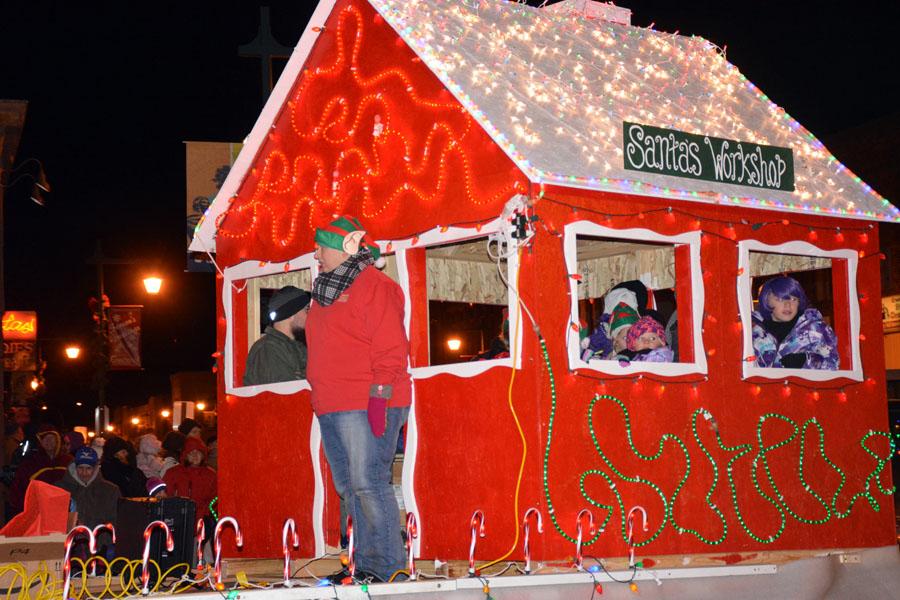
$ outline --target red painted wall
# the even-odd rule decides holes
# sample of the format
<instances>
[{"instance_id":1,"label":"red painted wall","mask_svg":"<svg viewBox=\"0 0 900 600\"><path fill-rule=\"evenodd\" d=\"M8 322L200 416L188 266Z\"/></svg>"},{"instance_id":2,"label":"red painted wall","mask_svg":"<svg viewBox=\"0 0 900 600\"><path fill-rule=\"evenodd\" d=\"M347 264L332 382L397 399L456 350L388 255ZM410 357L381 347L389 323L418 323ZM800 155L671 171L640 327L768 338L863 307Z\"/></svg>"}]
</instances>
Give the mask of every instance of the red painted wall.
<instances>
[{"instance_id":1,"label":"red painted wall","mask_svg":"<svg viewBox=\"0 0 900 600\"><path fill-rule=\"evenodd\" d=\"M887 432L876 231L863 222L795 215L750 209L552 188L539 195L437 81L367 5L356 0L338 2L296 88L222 225L217 242L223 267L246 259L282 261L312 250L313 229L337 212L357 214L377 239L401 239L438 226L491 220L516 189L531 193L540 222L532 246L522 253L519 281L522 298L535 314L547 345L556 387L556 400L545 487L544 467L553 397L537 338L526 320L521 371L498 367L472 379L443 375L415 382L419 447L415 476L424 557L463 559L468 554L469 518L475 509L485 510L487 536L479 541L478 556L493 560L515 545L514 557L521 557L520 521L527 507L538 506L545 515L545 533L533 544L536 559L561 559L572 555L576 513L588 507L607 528L586 551L599 556L626 554L622 513L638 503L648 509L649 531L635 534L645 553L666 554L890 545L894 541L892 501L878 487L891 488L890 473L859 444L870 431ZM708 381L698 377L622 379L568 371L564 334L569 317L568 279L558 232L568 221L588 219L616 228L644 227L670 235L700 228L705 232L701 255L706 294L703 340L709 366ZM824 249L851 248L863 252L857 280L861 301L861 354L867 382L791 383L787 397L783 385L742 381L737 295L737 239L755 239L771 244L808 239L810 228L818 228L815 244ZM307 437L311 416L306 392L290 397L221 398L220 407L220 488L222 513L237 515L245 531L245 556L278 556L281 524L286 516L297 518L305 548L310 554L312 485ZM412 290L413 365L423 364L424 295ZM331 497L327 510L330 543L336 543L337 502ZM885 436L865 440L872 453L886 457L889 446ZM590 402L598 391L621 401L598 400L588 421ZM387 126L380 136L372 136L375 113ZM219 305L219 346L224 345L224 319ZM623 408L628 411L634 450L629 445ZM523 438L509 408L509 389ZM524 471L517 495L517 474L524 459ZM338 188L333 187L334 164L338 164ZM800 480L801 444L805 480ZM550 523L550 503L559 529Z\"/></svg>"}]
</instances>

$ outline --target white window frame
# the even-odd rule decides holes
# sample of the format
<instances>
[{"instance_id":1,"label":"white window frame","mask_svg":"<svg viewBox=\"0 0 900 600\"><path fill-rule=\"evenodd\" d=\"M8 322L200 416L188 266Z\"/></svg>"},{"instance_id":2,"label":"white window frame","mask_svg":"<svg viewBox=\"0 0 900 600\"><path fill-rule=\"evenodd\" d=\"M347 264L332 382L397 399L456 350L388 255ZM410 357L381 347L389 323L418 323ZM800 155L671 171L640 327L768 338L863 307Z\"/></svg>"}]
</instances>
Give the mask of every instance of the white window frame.
<instances>
[{"instance_id":1,"label":"white window frame","mask_svg":"<svg viewBox=\"0 0 900 600\"><path fill-rule=\"evenodd\" d=\"M694 231L673 235L665 235L646 229L614 229L584 220L570 222L564 228L564 254L567 272L571 274L578 274L577 255L577 236L591 236L636 241L690 246L690 270L692 297L692 329L694 356L694 362L661 363L639 362L622 363L618 361L593 359L587 362L581 359L580 337L572 330L571 323L579 323L577 281L569 277L570 317L566 325L566 343L570 369L592 370L603 374L616 376L638 374L650 374L674 377L693 374L707 375L708 369L702 334L702 327L705 299L704 285L700 263L701 243L701 232Z\"/></svg>"},{"instance_id":2,"label":"white window frame","mask_svg":"<svg viewBox=\"0 0 900 600\"><path fill-rule=\"evenodd\" d=\"M240 397L250 397L266 391L283 395L289 395L304 390L310 390L310 385L306 379L247 386L235 385L234 370L234 328L233 299L236 287L240 287L248 279L293 271L310 269L311 281L318 275L318 264L311 252L283 262L265 263L261 265L259 261L245 261L234 266L226 268L223 272L224 281L222 299L226 322L224 353L224 365L225 393Z\"/></svg>"},{"instance_id":3,"label":"white window frame","mask_svg":"<svg viewBox=\"0 0 900 600\"><path fill-rule=\"evenodd\" d=\"M401 286L404 292L406 305L405 322L407 333L409 333L412 314L408 270L406 255L407 249L420 249L476 239L500 232L502 227L511 232L512 226L506 221L498 218L483 225L479 232L471 228L449 227L444 231L438 227L422 233L418 237L390 242L396 253ZM476 376L493 368L502 367L521 369L522 357L522 337L521 316L515 292L508 287L507 305L509 309L510 333L519 331L510 345L510 357L505 358L446 364L411 368L412 379L427 379L439 374L450 374L467 378ZM506 279L515 286L519 265L517 252L507 259ZM513 365L513 353L517 357Z\"/></svg>"},{"instance_id":4,"label":"white window frame","mask_svg":"<svg viewBox=\"0 0 900 600\"><path fill-rule=\"evenodd\" d=\"M858 253L847 249L828 251L803 241L793 241L777 245L770 245L754 240L745 240L738 243L739 265L739 275L737 281L737 291L743 338L743 357L756 356L752 343L752 298L750 264L750 252L814 256L847 261L848 312L850 320L850 337L852 369L830 370L757 367L755 361L743 361L742 378L757 377L778 380L794 377L817 382L846 378L857 381L863 381L863 373L859 347L860 313L856 286L858 263Z\"/></svg>"}]
</instances>

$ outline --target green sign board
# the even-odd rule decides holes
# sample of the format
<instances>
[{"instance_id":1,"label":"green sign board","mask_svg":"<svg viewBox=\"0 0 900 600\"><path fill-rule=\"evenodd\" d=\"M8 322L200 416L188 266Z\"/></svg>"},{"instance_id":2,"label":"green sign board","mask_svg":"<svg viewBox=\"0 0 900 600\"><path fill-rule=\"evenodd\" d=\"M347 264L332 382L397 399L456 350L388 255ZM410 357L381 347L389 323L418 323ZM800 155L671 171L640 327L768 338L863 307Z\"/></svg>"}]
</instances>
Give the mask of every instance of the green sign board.
<instances>
[{"instance_id":1,"label":"green sign board","mask_svg":"<svg viewBox=\"0 0 900 600\"><path fill-rule=\"evenodd\" d=\"M791 148L782 148L689 133L623 121L624 145L624 169L739 185L787 191L794 191L794 168Z\"/></svg>"}]
</instances>

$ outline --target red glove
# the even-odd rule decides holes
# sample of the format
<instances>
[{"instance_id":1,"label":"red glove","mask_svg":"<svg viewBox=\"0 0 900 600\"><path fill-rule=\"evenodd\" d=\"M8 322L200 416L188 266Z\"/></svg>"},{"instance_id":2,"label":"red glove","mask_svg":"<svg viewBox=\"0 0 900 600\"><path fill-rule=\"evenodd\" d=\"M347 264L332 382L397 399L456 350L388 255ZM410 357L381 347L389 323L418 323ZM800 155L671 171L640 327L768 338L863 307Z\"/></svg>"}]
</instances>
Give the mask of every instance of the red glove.
<instances>
[{"instance_id":1,"label":"red glove","mask_svg":"<svg viewBox=\"0 0 900 600\"><path fill-rule=\"evenodd\" d=\"M370 396L368 401L367 416L371 431L375 437L382 437L386 429L388 399L377 396Z\"/></svg>"}]
</instances>

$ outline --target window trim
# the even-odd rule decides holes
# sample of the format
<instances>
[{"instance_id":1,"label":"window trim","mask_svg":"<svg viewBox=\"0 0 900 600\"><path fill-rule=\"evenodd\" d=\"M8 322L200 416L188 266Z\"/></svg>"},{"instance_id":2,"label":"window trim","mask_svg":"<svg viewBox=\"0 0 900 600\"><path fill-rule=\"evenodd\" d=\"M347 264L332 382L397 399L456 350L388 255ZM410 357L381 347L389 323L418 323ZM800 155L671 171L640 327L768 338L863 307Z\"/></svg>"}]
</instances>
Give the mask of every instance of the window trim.
<instances>
[{"instance_id":1,"label":"window trim","mask_svg":"<svg viewBox=\"0 0 900 600\"><path fill-rule=\"evenodd\" d=\"M311 390L310 385L306 379L249 386L235 385L234 372L234 330L233 297L236 287L240 287L245 280L258 277L299 270L310 269L311 281L318 275L318 264L314 257L314 251L286 261L270 263L265 263L261 266L259 261L245 261L231 267L224 269L222 301L226 322L225 340L223 353L224 365L225 393L240 397L250 397L266 391L282 395L290 395L305 390Z\"/></svg>"},{"instance_id":2,"label":"window trim","mask_svg":"<svg viewBox=\"0 0 900 600\"><path fill-rule=\"evenodd\" d=\"M750 266L750 251L771 253L816 256L847 261L848 312L850 320L850 339L851 359L853 368L836 370L795 369L767 367L757 367L754 361L742 360L742 379L753 377L781 380L791 377L820 382L843 378L859 381L864 379L860 354L859 340L860 328L860 310L857 292L858 253L849 249L833 250L824 250L812 244L802 241L793 241L775 245L766 244L755 240L745 240L738 243L738 270L737 286L738 302L743 334L743 357L755 356L752 341L752 296Z\"/></svg>"},{"instance_id":3,"label":"window trim","mask_svg":"<svg viewBox=\"0 0 900 600\"><path fill-rule=\"evenodd\" d=\"M586 235L644 242L653 242L677 245L686 245L690 248L691 306L693 319L692 332L694 347L694 362L664 363L632 362L624 366L617 361L596 359L586 362L581 359L581 350L579 336L575 335L570 324L579 322L577 281L570 277L569 282L570 309L565 336L570 369L586 369L609 375L651 374L672 377L694 374L707 375L708 369L702 333L702 325L705 301L705 291L700 262L701 246L701 232L693 231L672 235L664 235L651 230L639 228L629 229L613 229L584 219L567 224L564 228L564 256L567 273L572 274L578 273L577 258L577 236Z\"/></svg>"},{"instance_id":4,"label":"window trim","mask_svg":"<svg viewBox=\"0 0 900 600\"><path fill-rule=\"evenodd\" d=\"M512 225L500 217L484 224L479 230L452 226L445 228L437 227L420 234L416 238L393 241L392 246L397 255L400 284L404 292L406 307L405 324L408 336L410 331L412 312L406 251L410 249L426 249L430 247L481 238L485 238L494 233L499 233L505 228L508 233L512 231ZM515 365L511 356L506 358L410 368L411 377L416 380L427 379L440 374L449 374L468 378L476 376L493 368L506 367L521 369L522 359L522 317L515 293L512 289L507 288L507 305L509 309L510 331L518 331L513 348L517 348ZM516 282L519 265L517 253L507 259L507 281Z\"/></svg>"}]
</instances>

